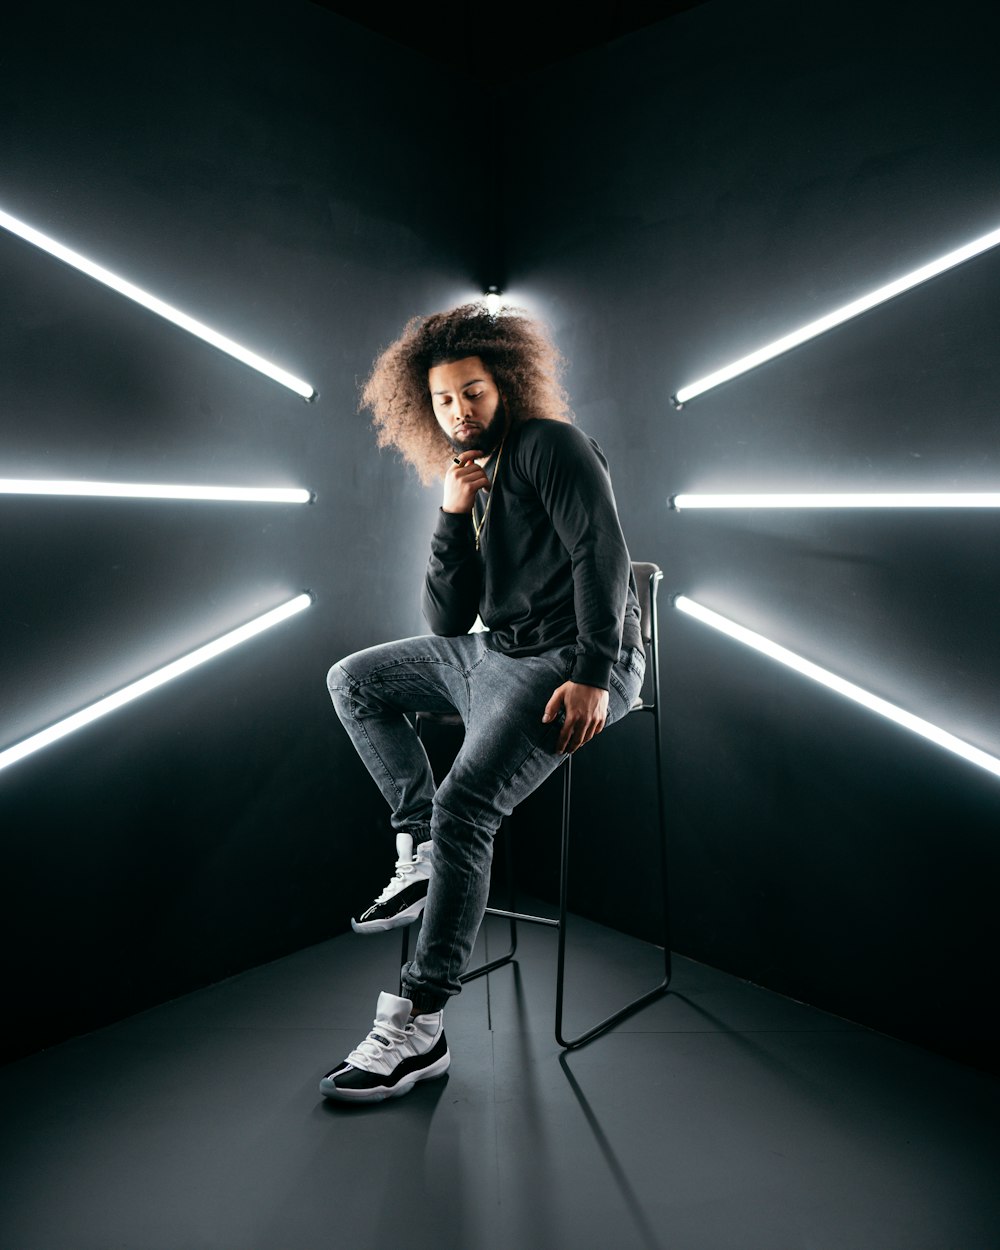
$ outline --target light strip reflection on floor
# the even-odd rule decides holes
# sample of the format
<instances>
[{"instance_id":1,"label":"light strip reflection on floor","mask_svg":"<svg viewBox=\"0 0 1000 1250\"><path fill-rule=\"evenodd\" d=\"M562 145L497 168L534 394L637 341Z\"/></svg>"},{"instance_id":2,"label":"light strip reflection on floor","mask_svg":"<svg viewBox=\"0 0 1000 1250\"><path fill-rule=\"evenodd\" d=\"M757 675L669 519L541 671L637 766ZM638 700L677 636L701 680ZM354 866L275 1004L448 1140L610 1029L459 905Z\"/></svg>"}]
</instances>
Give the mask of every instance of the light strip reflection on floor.
<instances>
[{"instance_id":1,"label":"light strip reflection on floor","mask_svg":"<svg viewBox=\"0 0 1000 1250\"><path fill-rule=\"evenodd\" d=\"M1 770L120 707L146 694L170 680L244 642L307 608L313 601L312 595L306 591L292 599L107 696L0 753Z\"/></svg>"},{"instance_id":2,"label":"light strip reflection on floor","mask_svg":"<svg viewBox=\"0 0 1000 1250\"><path fill-rule=\"evenodd\" d=\"M298 394L309 402L318 395L313 386L141 288L48 236L0 208L0 226L130 299Z\"/></svg>"},{"instance_id":3,"label":"light strip reflection on floor","mask_svg":"<svg viewBox=\"0 0 1000 1250\"><path fill-rule=\"evenodd\" d=\"M857 703L995 775L1000 777L1000 759L965 742L954 735L882 699L809 661L780 645L685 596L679 595L673 601L678 610L723 633Z\"/></svg>"}]
</instances>

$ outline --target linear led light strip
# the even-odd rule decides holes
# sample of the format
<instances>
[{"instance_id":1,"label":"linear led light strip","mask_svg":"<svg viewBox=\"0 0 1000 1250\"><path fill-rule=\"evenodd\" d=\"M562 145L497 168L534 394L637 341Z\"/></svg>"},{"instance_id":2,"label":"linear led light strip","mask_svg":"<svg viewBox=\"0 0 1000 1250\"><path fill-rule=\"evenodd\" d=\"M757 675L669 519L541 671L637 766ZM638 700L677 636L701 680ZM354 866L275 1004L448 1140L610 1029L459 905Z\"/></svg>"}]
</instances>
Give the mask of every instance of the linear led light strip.
<instances>
[{"instance_id":1,"label":"linear led light strip","mask_svg":"<svg viewBox=\"0 0 1000 1250\"><path fill-rule=\"evenodd\" d=\"M301 611L313 602L311 594L304 593L123 688L0 753L0 770L8 766L201 664L244 642Z\"/></svg>"},{"instance_id":2,"label":"linear led light strip","mask_svg":"<svg viewBox=\"0 0 1000 1250\"><path fill-rule=\"evenodd\" d=\"M678 390L671 400L678 408L691 399L781 354L965 261L970 259L1000 244L1000 228L972 241L889 283L803 326L789 334Z\"/></svg>"},{"instance_id":3,"label":"linear led light strip","mask_svg":"<svg viewBox=\"0 0 1000 1250\"><path fill-rule=\"evenodd\" d=\"M287 387L308 401L314 400L318 394L311 385L156 297L148 292L90 260L0 209L0 226L177 325L245 364Z\"/></svg>"},{"instance_id":4,"label":"linear led light strip","mask_svg":"<svg viewBox=\"0 0 1000 1250\"><path fill-rule=\"evenodd\" d=\"M680 594L674 601L674 606L684 613L766 655L972 763L1000 777L1000 759L971 745L942 729L862 689L758 634Z\"/></svg>"},{"instance_id":5,"label":"linear led light strip","mask_svg":"<svg viewBox=\"0 0 1000 1250\"><path fill-rule=\"evenodd\" d=\"M250 488L165 484L126 483L74 480L44 480L0 478L0 494L26 495L106 497L131 498L304 504L313 501L312 493L302 488Z\"/></svg>"},{"instance_id":6,"label":"linear led light strip","mask_svg":"<svg viewBox=\"0 0 1000 1250\"><path fill-rule=\"evenodd\" d=\"M1000 508L1000 492L932 493L881 493L835 492L831 493L745 493L719 494L680 493L669 498L670 506L676 510L697 509L846 509L883 508Z\"/></svg>"}]
</instances>

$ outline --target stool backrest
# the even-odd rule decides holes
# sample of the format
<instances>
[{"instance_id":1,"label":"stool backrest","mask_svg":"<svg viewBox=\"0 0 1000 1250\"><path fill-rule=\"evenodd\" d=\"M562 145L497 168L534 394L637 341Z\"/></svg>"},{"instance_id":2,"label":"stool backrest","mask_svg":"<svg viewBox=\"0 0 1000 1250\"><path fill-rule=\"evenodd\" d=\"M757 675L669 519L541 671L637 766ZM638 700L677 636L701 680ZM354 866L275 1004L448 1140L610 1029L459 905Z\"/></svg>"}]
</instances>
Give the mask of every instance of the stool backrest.
<instances>
[{"instance_id":1,"label":"stool backrest","mask_svg":"<svg viewBox=\"0 0 1000 1250\"><path fill-rule=\"evenodd\" d=\"M641 614L641 632L643 641L647 646L653 639L653 598L662 572L656 564L632 561L632 567L636 582L638 598Z\"/></svg>"}]
</instances>

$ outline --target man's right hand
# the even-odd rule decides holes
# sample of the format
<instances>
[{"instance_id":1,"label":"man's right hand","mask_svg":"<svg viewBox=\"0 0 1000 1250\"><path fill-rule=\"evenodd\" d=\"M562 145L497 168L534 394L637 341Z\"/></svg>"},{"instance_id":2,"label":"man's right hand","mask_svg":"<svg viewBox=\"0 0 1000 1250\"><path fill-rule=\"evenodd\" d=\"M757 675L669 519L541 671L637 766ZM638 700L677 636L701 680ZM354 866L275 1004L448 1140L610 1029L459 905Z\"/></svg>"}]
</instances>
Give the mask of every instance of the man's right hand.
<instances>
[{"instance_id":1,"label":"man's right hand","mask_svg":"<svg viewBox=\"0 0 1000 1250\"><path fill-rule=\"evenodd\" d=\"M489 479L483 469L474 463L482 453L474 448L457 454L455 462L448 468L444 482L444 494L442 510L447 513L472 513L476 495L480 489L489 489Z\"/></svg>"}]
</instances>

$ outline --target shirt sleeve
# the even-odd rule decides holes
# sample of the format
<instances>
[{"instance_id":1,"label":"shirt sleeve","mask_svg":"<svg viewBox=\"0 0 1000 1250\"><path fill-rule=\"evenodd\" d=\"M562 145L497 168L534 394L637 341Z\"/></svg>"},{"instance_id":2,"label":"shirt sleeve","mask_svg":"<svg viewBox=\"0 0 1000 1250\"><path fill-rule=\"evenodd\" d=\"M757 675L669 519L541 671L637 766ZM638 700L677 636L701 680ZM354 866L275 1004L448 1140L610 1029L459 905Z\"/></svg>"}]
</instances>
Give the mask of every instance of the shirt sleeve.
<instances>
[{"instance_id":1,"label":"shirt sleeve","mask_svg":"<svg viewBox=\"0 0 1000 1250\"><path fill-rule=\"evenodd\" d=\"M433 634L444 636L457 636L468 632L475 621L478 612L483 578L482 562L476 550L471 521L468 514L447 513L441 508L431 542L431 552L426 572L422 596L422 612Z\"/></svg>"},{"instance_id":2,"label":"shirt sleeve","mask_svg":"<svg viewBox=\"0 0 1000 1250\"><path fill-rule=\"evenodd\" d=\"M627 600L631 562L621 527L606 460L596 443L572 425L545 421L536 424L545 427L527 449L530 475L556 531L571 560L574 589L574 608L578 631L576 660L570 679L608 690L611 670L620 655L624 611Z\"/></svg>"}]
</instances>

